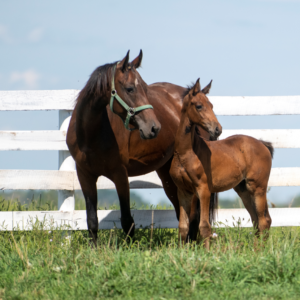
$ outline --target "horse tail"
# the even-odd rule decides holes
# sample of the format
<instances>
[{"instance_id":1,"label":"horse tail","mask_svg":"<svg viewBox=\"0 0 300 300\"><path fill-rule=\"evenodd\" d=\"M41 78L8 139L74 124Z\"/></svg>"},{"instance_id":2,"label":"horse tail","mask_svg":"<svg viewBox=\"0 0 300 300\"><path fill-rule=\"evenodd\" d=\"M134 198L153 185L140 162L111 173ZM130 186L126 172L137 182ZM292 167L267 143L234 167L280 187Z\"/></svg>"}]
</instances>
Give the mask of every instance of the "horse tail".
<instances>
[{"instance_id":1,"label":"horse tail","mask_svg":"<svg viewBox=\"0 0 300 300\"><path fill-rule=\"evenodd\" d=\"M209 212L209 221L211 225L216 219L216 211L218 207L218 193L211 193L210 201Z\"/></svg>"},{"instance_id":2,"label":"horse tail","mask_svg":"<svg viewBox=\"0 0 300 300\"><path fill-rule=\"evenodd\" d=\"M274 148L271 142L267 142L262 140L260 140L268 149L270 152L272 159L273 159L274 152Z\"/></svg>"}]
</instances>

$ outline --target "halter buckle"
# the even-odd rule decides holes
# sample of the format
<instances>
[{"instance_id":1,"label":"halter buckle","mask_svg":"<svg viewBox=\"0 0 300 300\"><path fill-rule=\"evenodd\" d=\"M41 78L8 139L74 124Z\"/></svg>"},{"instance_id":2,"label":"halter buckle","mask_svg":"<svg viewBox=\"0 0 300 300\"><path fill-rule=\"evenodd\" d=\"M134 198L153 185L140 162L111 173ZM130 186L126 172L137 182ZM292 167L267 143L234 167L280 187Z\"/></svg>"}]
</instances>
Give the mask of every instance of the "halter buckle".
<instances>
[{"instance_id":1,"label":"halter buckle","mask_svg":"<svg viewBox=\"0 0 300 300\"><path fill-rule=\"evenodd\" d=\"M114 88L111 92L111 95L114 96L118 93L117 92Z\"/></svg>"},{"instance_id":2,"label":"halter buckle","mask_svg":"<svg viewBox=\"0 0 300 300\"><path fill-rule=\"evenodd\" d=\"M135 115L135 109L131 107L129 107L127 111L128 115L131 117Z\"/></svg>"}]
</instances>

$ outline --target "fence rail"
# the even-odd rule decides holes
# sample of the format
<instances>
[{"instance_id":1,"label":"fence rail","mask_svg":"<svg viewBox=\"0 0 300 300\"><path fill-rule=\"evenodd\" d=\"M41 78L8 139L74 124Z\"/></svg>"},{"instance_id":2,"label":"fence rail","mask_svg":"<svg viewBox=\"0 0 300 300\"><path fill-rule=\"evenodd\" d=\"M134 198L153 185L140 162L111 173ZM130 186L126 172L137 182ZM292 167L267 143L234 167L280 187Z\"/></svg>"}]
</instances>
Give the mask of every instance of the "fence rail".
<instances>
[{"instance_id":1,"label":"fence rail","mask_svg":"<svg viewBox=\"0 0 300 300\"><path fill-rule=\"evenodd\" d=\"M57 225L65 223L76 229L86 229L86 222L85 211L75 211L74 189L79 191L80 187L75 170L75 164L68 151L66 143L66 134L75 100L78 94L79 90L60 90L42 91L0 91L0 111L15 111L58 110L60 130L46 131L0 131L0 151L23 150L59 150L59 171L41 170L0 170L0 187L9 190L23 190L33 189L58 190L58 203L59 211L55 212L0 212L0 225L4 226L7 222L7 230L12 230L21 224L20 228L25 230L30 229L29 222L33 218L52 220ZM216 97L209 97L214 106L215 115L247 116L251 115L300 115L300 96L250 97ZM272 142L275 148L300 148L300 129L253 129L223 130L222 139L234 134L244 134ZM149 226L154 217L155 226L175 228L178 224L173 211L133 211L136 225ZM269 182L269 186L300 186L300 167L293 168L272 168ZM273 226L299 226L300 220L299 209L292 208L282 209L269 209L273 220ZM156 173L152 172L143 176L129 178L131 189L152 188L161 188L162 184ZM99 221L99 229L114 228L114 222L119 228L119 211L98 211ZM225 220L232 220L232 216L243 219L242 226L250 226L248 213L243 209L235 210L219 210L218 220L226 224ZM102 176L98 180L97 189L115 189L114 184L108 179Z\"/></svg>"}]
</instances>

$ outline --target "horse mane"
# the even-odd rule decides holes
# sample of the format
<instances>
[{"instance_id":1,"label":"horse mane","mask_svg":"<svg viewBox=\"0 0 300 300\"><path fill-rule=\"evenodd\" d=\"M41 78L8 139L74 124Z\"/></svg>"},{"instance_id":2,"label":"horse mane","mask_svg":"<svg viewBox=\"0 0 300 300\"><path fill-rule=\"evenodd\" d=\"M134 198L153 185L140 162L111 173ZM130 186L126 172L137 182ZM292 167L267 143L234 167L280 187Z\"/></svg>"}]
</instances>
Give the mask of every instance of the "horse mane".
<instances>
[{"instance_id":1,"label":"horse mane","mask_svg":"<svg viewBox=\"0 0 300 300\"><path fill-rule=\"evenodd\" d=\"M79 149L85 152L85 132L83 126L83 113L87 105L90 104L93 106L95 106L102 101L97 101L105 96L106 92L111 89L112 70L117 62L112 63L97 67L90 76L90 77L83 89L80 92L76 100L76 131L77 141Z\"/></svg>"},{"instance_id":2,"label":"horse mane","mask_svg":"<svg viewBox=\"0 0 300 300\"><path fill-rule=\"evenodd\" d=\"M80 92L76 100L76 104L77 103L81 101L88 101L92 99L98 99L102 97L108 89L109 91L111 87L112 71L112 69L117 62L113 63L105 64L105 65L97 67L90 76L90 77L83 89Z\"/></svg>"},{"instance_id":3,"label":"horse mane","mask_svg":"<svg viewBox=\"0 0 300 300\"><path fill-rule=\"evenodd\" d=\"M191 84L187 85L186 89L183 91L182 95L182 99L184 99L187 94L188 96L188 94L194 87L196 83L197 82L191 82ZM200 93L202 92L200 89Z\"/></svg>"},{"instance_id":4,"label":"horse mane","mask_svg":"<svg viewBox=\"0 0 300 300\"><path fill-rule=\"evenodd\" d=\"M195 83L192 82L189 86L188 84L186 88L183 92L182 95L182 99L184 99L187 94L188 96L188 94L193 87L194 87Z\"/></svg>"}]
</instances>

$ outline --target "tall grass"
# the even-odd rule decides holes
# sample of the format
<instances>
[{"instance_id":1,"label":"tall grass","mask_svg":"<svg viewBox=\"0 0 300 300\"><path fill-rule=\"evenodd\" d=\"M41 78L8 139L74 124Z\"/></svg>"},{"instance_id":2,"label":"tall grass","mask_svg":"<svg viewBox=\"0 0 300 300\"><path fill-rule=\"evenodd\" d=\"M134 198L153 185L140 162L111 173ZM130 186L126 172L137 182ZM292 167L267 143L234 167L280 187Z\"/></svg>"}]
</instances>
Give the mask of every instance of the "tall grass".
<instances>
[{"instance_id":1,"label":"tall grass","mask_svg":"<svg viewBox=\"0 0 300 300\"><path fill-rule=\"evenodd\" d=\"M252 229L244 228L214 228L219 238L212 240L210 253L198 244L191 244L178 248L177 230L163 229L144 229L136 230L135 240L131 240L119 230L100 230L97 249L90 248L86 232L77 231L72 233L71 238L65 236L59 231L42 231L36 227L32 232L0 232L0 298L7 299L109 299L258 299L295 299L300 297L300 228L272 228L268 241L257 240L252 233Z\"/></svg>"}]
</instances>

